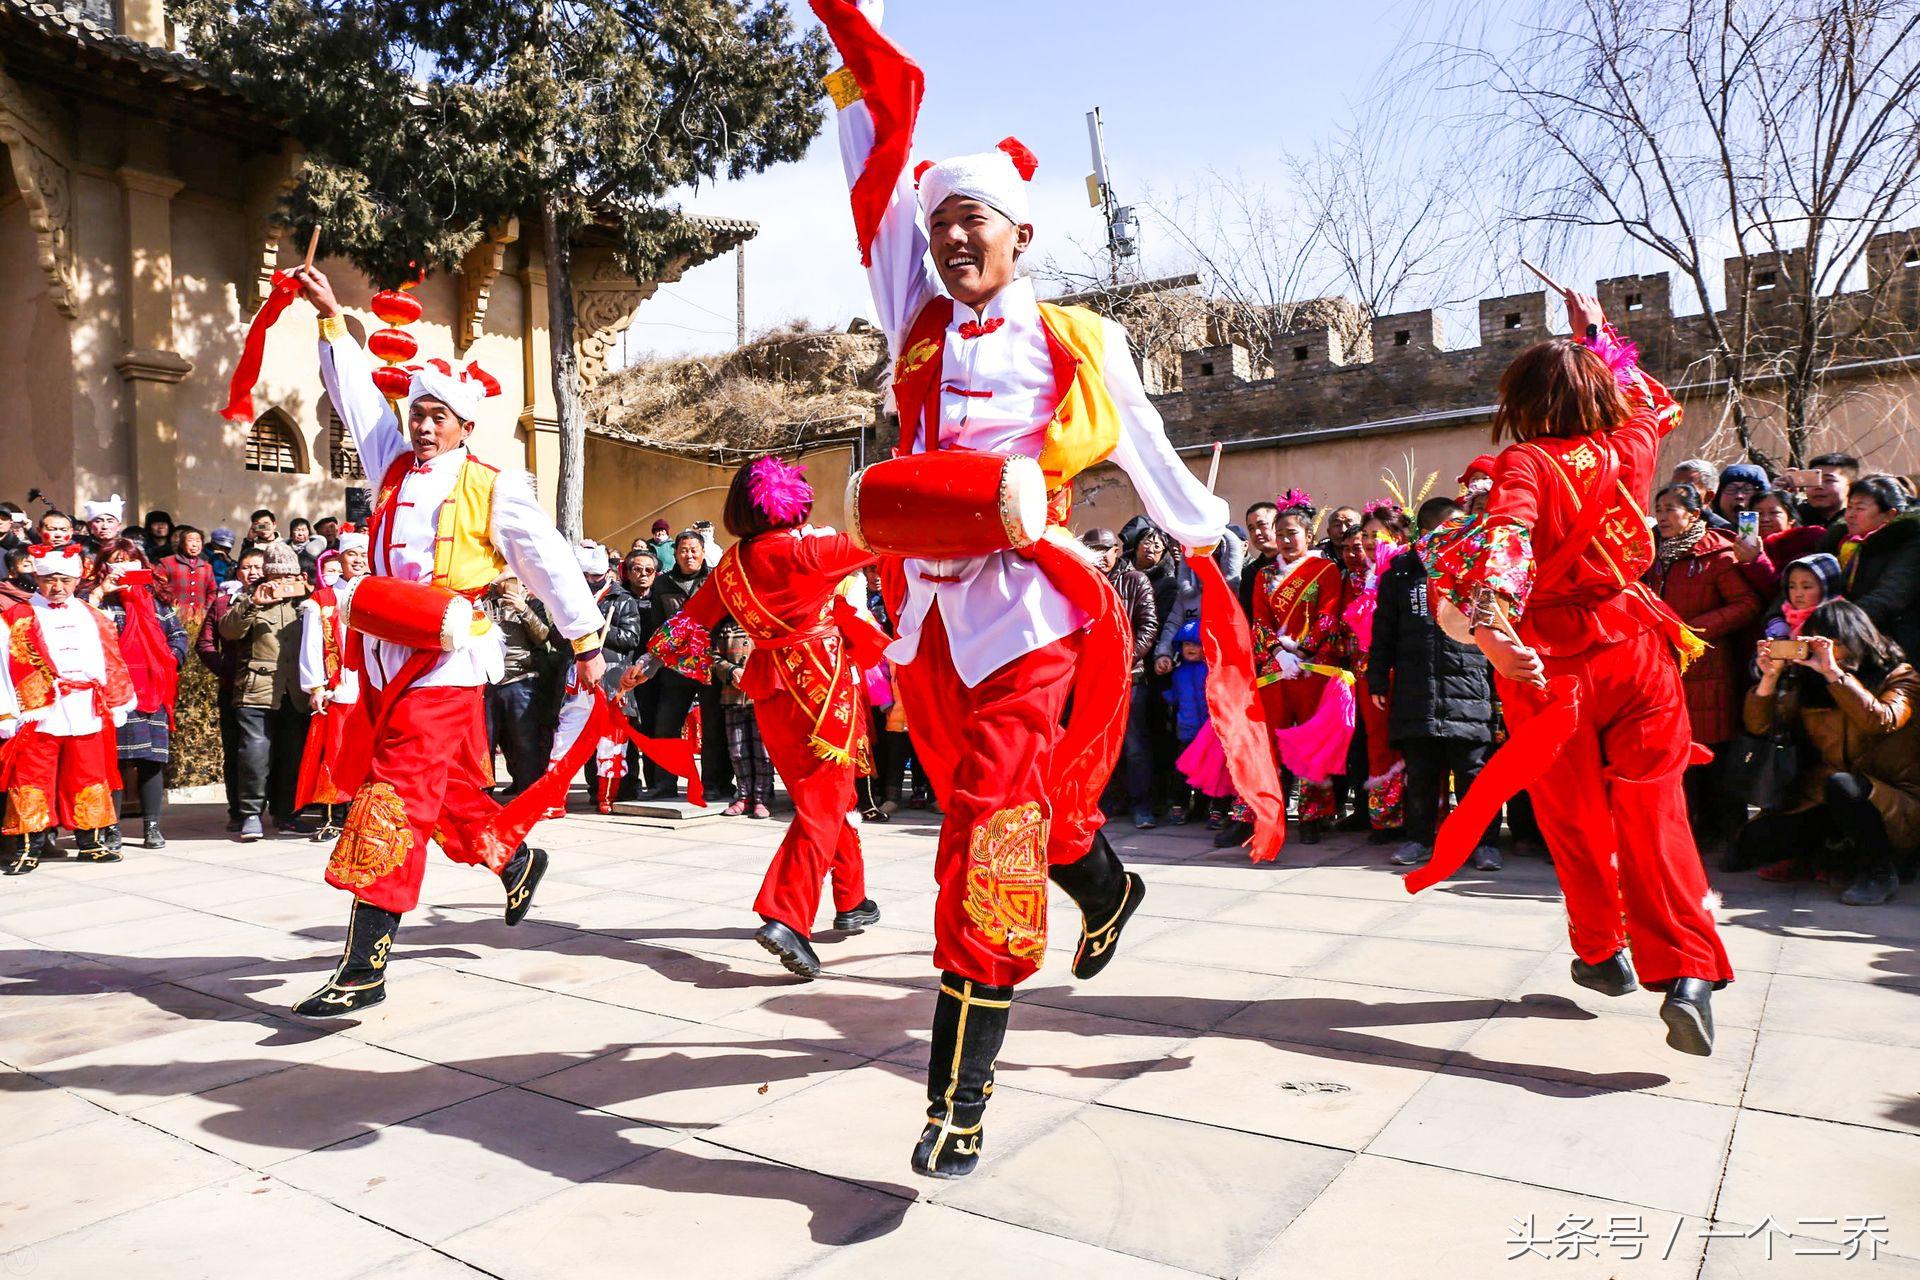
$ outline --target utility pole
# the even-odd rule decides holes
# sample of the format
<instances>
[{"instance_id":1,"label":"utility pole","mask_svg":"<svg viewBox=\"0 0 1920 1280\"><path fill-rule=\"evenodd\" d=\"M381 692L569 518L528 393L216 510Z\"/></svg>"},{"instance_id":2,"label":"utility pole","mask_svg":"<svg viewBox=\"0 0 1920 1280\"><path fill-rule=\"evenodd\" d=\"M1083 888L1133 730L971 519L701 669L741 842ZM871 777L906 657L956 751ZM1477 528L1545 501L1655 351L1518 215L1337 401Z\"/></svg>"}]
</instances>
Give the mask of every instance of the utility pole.
<instances>
[{"instance_id":1,"label":"utility pole","mask_svg":"<svg viewBox=\"0 0 1920 1280\"><path fill-rule=\"evenodd\" d=\"M1087 177L1090 206L1102 210L1107 239L1112 284L1120 282L1122 260L1138 254L1138 223L1131 206L1118 205L1109 177L1100 107L1094 107L1086 116L1094 172Z\"/></svg>"},{"instance_id":2,"label":"utility pole","mask_svg":"<svg viewBox=\"0 0 1920 1280\"><path fill-rule=\"evenodd\" d=\"M746 275L745 252L746 244L743 242L736 246L736 347L746 346Z\"/></svg>"}]
</instances>

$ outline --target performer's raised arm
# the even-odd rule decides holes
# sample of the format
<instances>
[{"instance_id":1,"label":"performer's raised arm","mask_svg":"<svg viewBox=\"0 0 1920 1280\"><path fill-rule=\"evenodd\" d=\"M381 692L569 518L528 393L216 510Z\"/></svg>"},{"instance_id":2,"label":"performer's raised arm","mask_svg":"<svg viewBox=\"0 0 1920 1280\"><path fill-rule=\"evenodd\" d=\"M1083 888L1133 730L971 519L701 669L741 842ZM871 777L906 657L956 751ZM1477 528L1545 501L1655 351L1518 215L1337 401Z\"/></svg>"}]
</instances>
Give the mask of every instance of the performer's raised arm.
<instances>
[{"instance_id":1,"label":"performer's raised arm","mask_svg":"<svg viewBox=\"0 0 1920 1280\"><path fill-rule=\"evenodd\" d=\"M1149 399L1135 365L1124 328L1109 318L1103 324L1108 355L1103 364L1104 384L1120 412L1121 428L1112 460L1129 478L1145 510L1154 523L1189 548L1211 548L1222 539L1230 516L1230 508L1182 463L1166 437L1163 422Z\"/></svg>"},{"instance_id":2,"label":"performer's raised arm","mask_svg":"<svg viewBox=\"0 0 1920 1280\"><path fill-rule=\"evenodd\" d=\"M539 505L530 475L520 470L504 470L495 483L489 537L516 577L547 606L552 627L568 640L576 659L583 659L599 650L604 619L580 571L578 559Z\"/></svg>"},{"instance_id":3,"label":"performer's raised arm","mask_svg":"<svg viewBox=\"0 0 1920 1280\"><path fill-rule=\"evenodd\" d=\"M381 477L394 459L411 448L392 406L373 383L368 358L346 327L339 303L326 276L313 267L302 267L292 272L320 316L320 359L322 379L330 400L350 433L365 472L371 477Z\"/></svg>"},{"instance_id":4,"label":"performer's raised arm","mask_svg":"<svg viewBox=\"0 0 1920 1280\"><path fill-rule=\"evenodd\" d=\"M851 191L856 232L880 322L894 355L917 314L941 290L926 261L928 243L919 221L914 182L906 167L922 88L920 69L879 31L882 8L880 0L813 0L814 7L847 64L827 78L837 112L837 129L843 164Z\"/></svg>"}]
</instances>

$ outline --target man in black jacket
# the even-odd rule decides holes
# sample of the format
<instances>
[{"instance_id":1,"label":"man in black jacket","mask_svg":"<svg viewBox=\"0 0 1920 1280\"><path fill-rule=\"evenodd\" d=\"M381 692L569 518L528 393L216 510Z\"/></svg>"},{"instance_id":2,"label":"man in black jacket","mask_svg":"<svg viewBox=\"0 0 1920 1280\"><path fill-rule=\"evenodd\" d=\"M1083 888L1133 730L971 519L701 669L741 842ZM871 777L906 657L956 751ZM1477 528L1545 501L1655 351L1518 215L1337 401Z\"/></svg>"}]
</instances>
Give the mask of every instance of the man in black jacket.
<instances>
[{"instance_id":1,"label":"man in black jacket","mask_svg":"<svg viewBox=\"0 0 1920 1280\"><path fill-rule=\"evenodd\" d=\"M1152 808L1152 746L1149 730L1152 716L1159 713L1146 669L1158 635L1158 616L1155 595L1147 576L1122 559L1120 541L1112 529L1096 528L1083 535L1083 543L1096 554L1097 561L1118 595L1133 637L1132 685L1127 726L1122 751L1122 776L1137 829L1151 829L1155 824Z\"/></svg>"},{"instance_id":2,"label":"man in black jacket","mask_svg":"<svg viewBox=\"0 0 1920 1280\"><path fill-rule=\"evenodd\" d=\"M1427 575L1418 553L1410 549L1395 557L1380 578L1367 673L1368 692L1376 706L1389 711L1389 741L1405 758L1405 841L1390 858L1395 865L1416 866L1431 857L1440 801L1451 773L1455 797L1464 796L1492 751L1494 711L1491 666L1477 648L1454 641L1443 632L1431 615ZM1461 510L1450 498L1433 498L1419 508L1416 524L1423 535ZM1498 871L1502 864L1491 829L1481 837L1470 859L1474 871Z\"/></svg>"}]
</instances>

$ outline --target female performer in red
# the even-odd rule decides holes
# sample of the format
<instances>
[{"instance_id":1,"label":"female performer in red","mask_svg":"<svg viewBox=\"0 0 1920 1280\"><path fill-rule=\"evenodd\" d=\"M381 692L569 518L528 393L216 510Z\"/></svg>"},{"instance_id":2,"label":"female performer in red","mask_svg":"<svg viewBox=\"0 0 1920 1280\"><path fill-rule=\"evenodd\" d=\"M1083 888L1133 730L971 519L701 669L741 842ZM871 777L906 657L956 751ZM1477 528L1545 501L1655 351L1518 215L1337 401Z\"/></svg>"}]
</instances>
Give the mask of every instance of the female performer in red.
<instances>
[{"instance_id":1,"label":"female performer in red","mask_svg":"<svg viewBox=\"0 0 1920 1280\"><path fill-rule=\"evenodd\" d=\"M1608 995L1625 995L1640 983L1666 993L1661 1012L1671 1048L1704 1057L1713 1046L1710 994L1734 976L1712 916L1712 897L1688 822L1681 777L1694 756L1680 678L1683 668L1705 645L1639 580L1655 556L1645 511L1661 439L1679 423L1679 408L1662 387L1637 368L1635 349L1611 332L1596 298L1566 293L1573 336L1536 344L1520 354L1501 378L1494 438L1513 440L1497 457L1486 514L1433 534L1422 550L1435 584L1466 616L1474 641L1492 662L1512 735L1449 820L1430 864L1406 877L1413 892L1455 871L1493 811L1520 787L1528 787L1567 902L1575 982Z\"/></svg>"},{"instance_id":2,"label":"female performer in red","mask_svg":"<svg viewBox=\"0 0 1920 1280\"><path fill-rule=\"evenodd\" d=\"M872 771L862 667L874 665L887 640L836 591L844 578L875 560L847 536L805 528L814 493L799 467L770 456L741 467L732 479L724 511L724 526L739 542L727 550L705 584L655 633L646 656L622 677L622 691L639 684L664 665L703 683L710 679L710 629L728 614L752 636L754 646L739 685L750 698L771 760L795 802L796 814L765 876L754 910L765 920L755 938L792 973L811 979L823 968L809 941L824 879L832 872L836 930L857 930L878 922L881 913L865 893L864 864L856 826L855 777Z\"/></svg>"}]
</instances>

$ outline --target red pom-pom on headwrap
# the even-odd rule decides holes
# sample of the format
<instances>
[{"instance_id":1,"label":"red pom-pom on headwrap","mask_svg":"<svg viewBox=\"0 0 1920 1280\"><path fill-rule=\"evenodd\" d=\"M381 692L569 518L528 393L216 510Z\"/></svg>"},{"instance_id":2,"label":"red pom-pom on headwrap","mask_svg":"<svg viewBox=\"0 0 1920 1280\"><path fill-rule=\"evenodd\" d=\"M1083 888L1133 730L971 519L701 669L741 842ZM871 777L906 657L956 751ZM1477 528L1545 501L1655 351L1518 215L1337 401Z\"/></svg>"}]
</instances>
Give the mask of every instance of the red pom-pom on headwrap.
<instances>
[{"instance_id":1,"label":"red pom-pom on headwrap","mask_svg":"<svg viewBox=\"0 0 1920 1280\"><path fill-rule=\"evenodd\" d=\"M789 463L778 457L770 455L754 461L749 470L747 488L749 497L755 506L771 520L780 525L797 524L810 513L815 493L804 475L804 467Z\"/></svg>"},{"instance_id":2,"label":"red pom-pom on headwrap","mask_svg":"<svg viewBox=\"0 0 1920 1280\"><path fill-rule=\"evenodd\" d=\"M995 145L1009 156L1023 181L1030 181L1037 169L1037 158L1027 146L1015 137L1008 136Z\"/></svg>"},{"instance_id":3,"label":"red pom-pom on headwrap","mask_svg":"<svg viewBox=\"0 0 1920 1280\"><path fill-rule=\"evenodd\" d=\"M926 171L934 166L934 160L923 160L913 168L914 183L917 188Z\"/></svg>"}]
</instances>

